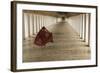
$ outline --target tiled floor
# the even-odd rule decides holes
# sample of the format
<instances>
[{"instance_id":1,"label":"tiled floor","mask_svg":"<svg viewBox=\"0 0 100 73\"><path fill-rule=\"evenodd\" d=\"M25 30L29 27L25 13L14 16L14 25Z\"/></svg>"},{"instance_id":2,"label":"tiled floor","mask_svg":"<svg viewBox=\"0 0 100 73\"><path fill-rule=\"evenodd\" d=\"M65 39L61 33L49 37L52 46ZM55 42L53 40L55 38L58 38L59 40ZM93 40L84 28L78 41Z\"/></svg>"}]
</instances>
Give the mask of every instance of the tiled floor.
<instances>
[{"instance_id":1,"label":"tiled floor","mask_svg":"<svg viewBox=\"0 0 100 73\"><path fill-rule=\"evenodd\" d=\"M44 47L39 47L35 45L34 45L33 41L34 43L34 37L36 36L31 37L26 40L23 41L23 62L32 62L47 61L54 61L69 60L79 60L86 59L90 59L90 49L84 41L83 43L83 40L79 38L79 36L68 23L59 23L55 25L53 25L48 28L47 29L53 33L53 37L54 41L53 43L49 43Z\"/></svg>"}]
</instances>

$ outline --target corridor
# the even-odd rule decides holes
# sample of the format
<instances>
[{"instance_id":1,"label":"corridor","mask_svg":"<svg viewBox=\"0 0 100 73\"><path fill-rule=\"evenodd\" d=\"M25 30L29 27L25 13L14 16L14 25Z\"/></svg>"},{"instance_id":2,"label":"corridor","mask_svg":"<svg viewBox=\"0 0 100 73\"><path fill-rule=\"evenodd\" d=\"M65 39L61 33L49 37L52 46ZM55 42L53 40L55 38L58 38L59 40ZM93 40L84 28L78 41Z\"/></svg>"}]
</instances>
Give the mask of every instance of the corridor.
<instances>
[{"instance_id":1,"label":"corridor","mask_svg":"<svg viewBox=\"0 0 100 73\"><path fill-rule=\"evenodd\" d=\"M83 60L92 58L89 56L91 55L90 52L91 54L90 47L86 45L88 44L82 40L84 39L80 38L80 35L75 31L77 30L73 29L71 25L67 22L64 22L60 21L62 22L58 22L54 25L51 25L47 27L46 27L49 31L53 33L53 38L54 42L52 43L47 43L46 46L42 47L37 46L33 43L36 36L37 35L34 35L31 37L24 40L23 41L23 62L33 62L48 61L56 61L71 60Z\"/></svg>"}]
</instances>

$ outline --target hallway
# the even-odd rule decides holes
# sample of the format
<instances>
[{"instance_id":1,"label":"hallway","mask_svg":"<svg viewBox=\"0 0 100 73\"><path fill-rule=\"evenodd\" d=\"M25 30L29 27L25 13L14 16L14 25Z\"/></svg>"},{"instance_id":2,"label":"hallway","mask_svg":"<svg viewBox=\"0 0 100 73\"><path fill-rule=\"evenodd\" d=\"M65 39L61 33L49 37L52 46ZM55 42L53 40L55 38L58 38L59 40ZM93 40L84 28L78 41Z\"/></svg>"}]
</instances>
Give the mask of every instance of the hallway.
<instances>
[{"instance_id":1,"label":"hallway","mask_svg":"<svg viewBox=\"0 0 100 73\"><path fill-rule=\"evenodd\" d=\"M31 37L24 40L23 41L23 62L32 62L47 61L55 61L70 60L81 60L88 59L92 58L90 57L91 53L90 55L91 52L89 46L87 46L86 42L85 42L81 39L79 35L69 24L70 23L64 22L60 22L54 25L51 25L47 27L46 27L49 31L53 33L53 38L54 42L52 43L47 43L45 47L39 47L33 44L35 36L35 35Z\"/></svg>"}]
</instances>

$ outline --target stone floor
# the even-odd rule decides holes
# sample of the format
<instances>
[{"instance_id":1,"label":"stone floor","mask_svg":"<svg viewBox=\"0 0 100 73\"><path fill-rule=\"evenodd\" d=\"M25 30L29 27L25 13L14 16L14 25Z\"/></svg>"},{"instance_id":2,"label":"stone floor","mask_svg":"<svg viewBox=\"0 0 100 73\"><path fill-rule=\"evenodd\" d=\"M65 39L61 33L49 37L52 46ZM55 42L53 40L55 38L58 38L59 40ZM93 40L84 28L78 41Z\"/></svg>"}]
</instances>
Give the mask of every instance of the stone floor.
<instances>
[{"instance_id":1,"label":"stone floor","mask_svg":"<svg viewBox=\"0 0 100 73\"><path fill-rule=\"evenodd\" d=\"M91 53L90 49L85 42L81 39L80 38L79 36L71 26L67 23L58 23L58 24L50 26L49 29L47 26L47 29L53 33L53 38L54 42L52 43L48 43L45 47L41 47L34 45L34 42L33 44L35 36L28 38L27 39L23 41L23 62L32 62L47 61L56 61L71 60L77 60L90 59L90 55Z\"/></svg>"}]
</instances>

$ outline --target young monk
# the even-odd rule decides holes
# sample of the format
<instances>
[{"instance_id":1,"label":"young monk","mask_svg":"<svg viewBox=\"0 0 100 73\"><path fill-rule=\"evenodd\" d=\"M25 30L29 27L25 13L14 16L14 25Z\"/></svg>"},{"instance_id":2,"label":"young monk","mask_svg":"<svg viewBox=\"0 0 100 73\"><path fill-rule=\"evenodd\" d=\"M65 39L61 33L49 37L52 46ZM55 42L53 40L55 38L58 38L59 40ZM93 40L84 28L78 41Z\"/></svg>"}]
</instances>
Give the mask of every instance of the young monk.
<instances>
[{"instance_id":1,"label":"young monk","mask_svg":"<svg viewBox=\"0 0 100 73\"><path fill-rule=\"evenodd\" d=\"M50 32L43 26L42 28L38 33L34 41L34 45L35 44L39 46L44 46L49 42L53 42L53 37L51 32Z\"/></svg>"}]
</instances>

